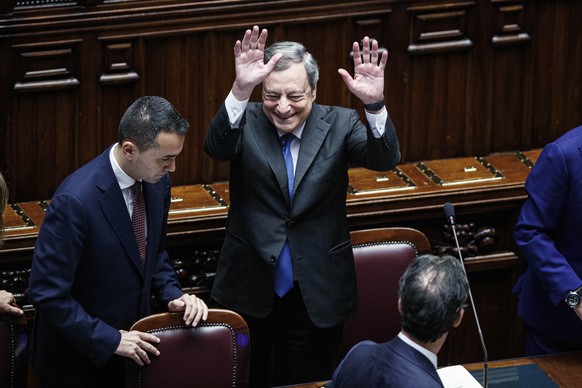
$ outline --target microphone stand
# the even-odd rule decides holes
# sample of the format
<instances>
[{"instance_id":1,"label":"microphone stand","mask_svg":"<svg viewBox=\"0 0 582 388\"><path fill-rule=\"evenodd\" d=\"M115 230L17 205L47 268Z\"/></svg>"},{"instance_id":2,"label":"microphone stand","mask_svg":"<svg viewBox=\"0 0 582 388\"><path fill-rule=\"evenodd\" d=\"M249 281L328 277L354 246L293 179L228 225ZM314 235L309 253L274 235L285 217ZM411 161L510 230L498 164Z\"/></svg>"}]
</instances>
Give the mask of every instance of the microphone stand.
<instances>
[{"instance_id":1,"label":"microphone stand","mask_svg":"<svg viewBox=\"0 0 582 388\"><path fill-rule=\"evenodd\" d=\"M474 315L479 335L482 348L484 355L484 364L483 387L487 388L488 380L488 356L480 324L471 291L470 285L469 284L468 292L471 305ZM460 248L459 242L457 236L455 225L454 215L448 215L449 222L451 226L456 246L459 259L461 261L463 270L468 282L468 278ZM452 210L452 205L449 204Z\"/></svg>"}]
</instances>

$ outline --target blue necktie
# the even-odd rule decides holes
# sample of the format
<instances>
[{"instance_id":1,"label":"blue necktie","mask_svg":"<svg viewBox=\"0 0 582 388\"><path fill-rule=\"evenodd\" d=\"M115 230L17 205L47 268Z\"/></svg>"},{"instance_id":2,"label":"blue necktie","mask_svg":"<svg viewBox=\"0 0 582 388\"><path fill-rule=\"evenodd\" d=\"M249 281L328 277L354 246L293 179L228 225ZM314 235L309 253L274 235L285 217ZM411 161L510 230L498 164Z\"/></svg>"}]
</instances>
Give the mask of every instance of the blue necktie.
<instances>
[{"instance_id":1,"label":"blue necktie","mask_svg":"<svg viewBox=\"0 0 582 388\"><path fill-rule=\"evenodd\" d=\"M293 286L292 256L288 240L286 240L275 267L275 292L279 297L283 297ZM294 172L292 155L291 154L290 146L295 137L293 134L288 133L281 137L282 143L282 149L286 167L288 180L288 185L290 201L292 201L293 197Z\"/></svg>"}]
</instances>

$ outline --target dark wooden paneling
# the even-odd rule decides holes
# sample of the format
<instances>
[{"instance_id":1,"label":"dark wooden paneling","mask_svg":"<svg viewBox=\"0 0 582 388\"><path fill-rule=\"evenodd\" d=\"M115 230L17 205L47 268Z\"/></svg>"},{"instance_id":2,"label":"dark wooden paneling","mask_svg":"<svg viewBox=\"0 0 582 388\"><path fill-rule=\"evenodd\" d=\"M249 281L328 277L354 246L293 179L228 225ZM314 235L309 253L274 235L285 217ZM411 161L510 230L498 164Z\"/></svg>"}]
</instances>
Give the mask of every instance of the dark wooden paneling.
<instances>
[{"instance_id":1,"label":"dark wooden paneling","mask_svg":"<svg viewBox=\"0 0 582 388\"><path fill-rule=\"evenodd\" d=\"M270 40L301 40L319 61L321 72L317 101L324 104L337 104L362 109L361 103L350 94L337 73L339 66L351 71L350 44L368 34L390 52L386 76L386 100L401 139L403 162L473 155L539 147L582 122L581 62L580 39L581 25L575 16L582 13L582 3L564 0L554 1L497 0L493 1L419 1L371 0L356 2L338 2L329 0L184 2L146 0L121 2L38 2L34 5L18 5L11 13L0 15L0 102L0 170L5 174L11 189L11 202L50 197L62 179L115 141L118 121L129 104L143 94L158 94L170 100L192 125L174 176L175 185L228 180L228 164L211 161L201 149L207 125L230 89L234 76L232 48L245 29L256 24L270 29ZM257 89L252 99L261 98Z\"/></svg>"}]
</instances>

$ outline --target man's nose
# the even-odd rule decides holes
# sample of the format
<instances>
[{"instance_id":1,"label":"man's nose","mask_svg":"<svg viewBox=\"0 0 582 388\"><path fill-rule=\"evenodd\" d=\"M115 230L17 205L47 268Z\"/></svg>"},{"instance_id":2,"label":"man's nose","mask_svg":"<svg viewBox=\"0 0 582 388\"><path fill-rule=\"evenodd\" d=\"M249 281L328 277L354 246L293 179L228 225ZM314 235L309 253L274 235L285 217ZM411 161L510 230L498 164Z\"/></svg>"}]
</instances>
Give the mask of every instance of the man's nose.
<instances>
[{"instance_id":1,"label":"man's nose","mask_svg":"<svg viewBox=\"0 0 582 388\"><path fill-rule=\"evenodd\" d=\"M168 161L165 169L170 172L174 172L176 168L176 163L175 159L169 159Z\"/></svg>"},{"instance_id":2,"label":"man's nose","mask_svg":"<svg viewBox=\"0 0 582 388\"><path fill-rule=\"evenodd\" d=\"M290 107L290 100L285 97L286 96L281 96L278 101L277 106L279 111L284 112L288 111Z\"/></svg>"}]
</instances>

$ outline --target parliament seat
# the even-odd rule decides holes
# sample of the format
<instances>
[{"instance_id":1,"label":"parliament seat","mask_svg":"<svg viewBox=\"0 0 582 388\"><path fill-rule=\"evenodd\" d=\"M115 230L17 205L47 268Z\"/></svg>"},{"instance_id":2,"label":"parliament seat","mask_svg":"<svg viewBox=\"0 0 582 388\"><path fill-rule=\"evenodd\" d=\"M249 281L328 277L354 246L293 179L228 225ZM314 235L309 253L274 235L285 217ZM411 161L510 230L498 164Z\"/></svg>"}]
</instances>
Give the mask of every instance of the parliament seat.
<instances>
[{"instance_id":1,"label":"parliament seat","mask_svg":"<svg viewBox=\"0 0 582 388\"><path fill-rule=\"evenodd\" d=\"M156 346L160 352L159 356L152 356L150 364L140 367L132 361L127 361L127 375L128 387L136 388L161 387L202 387L206 388L237 387L248 387L248 375L250 344L247 324L239 314L229 310L209 309L208 319L201 322L195 327L185 325L181 313L160 313L143 318L134 324L131 329L154 334L162 340Z\"/></svg>"},{"instance_id":2,"label":"parliament seat","mask_svg":"<svg viewBox=\"0 0 582 388\"><path fill-rule=\"evenodd\" d=\"M364 340L372 340L376 342L386 342L397 334L400 329L400 316L397 305L398 297L398 285L399 279L411 261L420 254L427 253L430 249L430 244L426 236L420 231L410 228L390 227L355 231L351 231L351 237L356 270L358 294L358 310L355 316L345 323L341 342L340 353L341 358L357 343Z\"/></svg>"},{"instance_id":3,"label":"parliament seat","mask_svg":"<svg viewBox=\"0 0 582 388\"><path fill-rule=\"evenodd\" d=\"M0 387L15 388L26 387L27 383L28 364L27 349L28 335L26 318L23 316L17 316L6 314L0 314Z\"/></svg>"}]
</instances>

